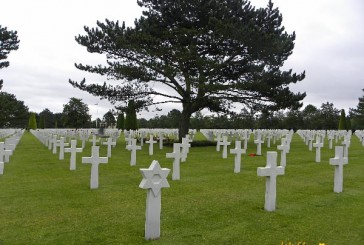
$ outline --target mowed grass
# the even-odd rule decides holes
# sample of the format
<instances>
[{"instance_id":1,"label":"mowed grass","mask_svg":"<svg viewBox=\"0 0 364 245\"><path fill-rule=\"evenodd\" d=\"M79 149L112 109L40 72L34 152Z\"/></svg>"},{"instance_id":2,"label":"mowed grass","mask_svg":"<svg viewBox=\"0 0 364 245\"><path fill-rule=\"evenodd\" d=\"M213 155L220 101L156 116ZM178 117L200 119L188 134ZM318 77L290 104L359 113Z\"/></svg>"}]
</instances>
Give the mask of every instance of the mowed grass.
<instances>
[{"instance_id":1,"label":"mowed grass","mask_svg":"<svg viewBox=\"0 0 364 245\"><path fill-rule=\"evenodd\" d=\"M349 164L344 166L344 192L339 194L333 192L334 167L329 164L329 158L334 157L334 149L330 150L326 141L322 153L322 163L315 163L315 151L310 151L297 134L294 135L290 152L287 156L287 165L284 176L277 176L277 208L275 212L266 212L264 208L265 178L257 176L257 167L266 166L266 150L276 151L276 145L272 144L270 150L263 146L263 156L251 157L244 155L242 161L242 172L234 174L234 156L229 154L228 159L222 159L222 152L216 152L216 147L199 147L191 148L186 162L181 164L181 181L171 181L171 174L167 177L171 187L162 190L161 239L153 241L145 241L144 234L146 191L138 187L142 177L138 168L148 168L153 160L158 160L162 167L172 168L172 159L165 158L165 154L172 151L172 147L166 147L161 151L155 143L154 156L148 156L148 144L142 150L137 152L137 166L129 166L130 152L125 149L125 141L121 137L108 163L99 165L99 190L89 190L90 165L81 163L81 156L90 156L91 142L82 153L77 155L77 170L69 171L69 154L65 153L65 160L61 161L32 135L26 131L9 162L5 166L4 175L0 177L0 244L160 244L297 244L302 241L309 245L323 243L327 245L364 244L364 148L355 136L352 137L351 146L349 150ZM256 147L250 139L247 154L256 152ZM106 156L106 146L100 146L100 156Z\"/></svg>"}]
</instances>

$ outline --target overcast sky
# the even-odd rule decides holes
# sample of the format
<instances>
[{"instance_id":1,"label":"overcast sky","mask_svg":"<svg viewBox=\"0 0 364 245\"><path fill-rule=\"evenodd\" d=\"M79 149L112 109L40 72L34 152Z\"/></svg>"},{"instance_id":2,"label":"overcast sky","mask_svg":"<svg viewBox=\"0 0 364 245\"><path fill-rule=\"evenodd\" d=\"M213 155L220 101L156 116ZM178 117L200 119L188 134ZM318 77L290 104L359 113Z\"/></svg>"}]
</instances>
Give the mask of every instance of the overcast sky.
<instances>
[{"instance_id":1,"label":"overcast sky","mask_svg":"<svg viewBox=\"0 0 364 245\"><path fill-rule=\"evenodd\" d=\"M74 37L79 34L84 34L83 26L95 27L97 20L104 21L106 17L110 20L125 21L127 26L133 25L133 21L142 14L136 0L107 0L103 1L89 0L12 0L1 2L0 26L5 26L10 30L17 30L20 42L19 50L11 52L8 59L10 66L0 70L0 78L4 80L3 91L16 95L17 99L24 101L30 110L38 113L47 108L54 112L62 112L64 104L68 103L71 97L81 98L89 107L93 121L97 116L101 118L108 110L114 107L105 100L101 100L73 87L67 82L69 78L79 81L85 77L88 82L104 82L103 78L80 71L74 67L74 63L80 63L96 65L105 61L104 56L88 53L84 47L76 43ZM322 103L328 102L333 103L336 108L348 110L357 106L359 97L363 96L364 80L364 1L360 0L273 0L275 6L279 8L283 16L283 24L289 33L296 32L296 45L293 53L285 64L286 69L292 68L295 73L306 71L306 79L290 88L294 91L306 92L307 96L304 100L304 105L311 104L320 107ZM258 7L266 6L269 0L251 0L252 4ZM149 118L154 116L156 112L142 113L137 117ZM167 105L160 114L166 114L176 105Z\"/></svg>"}]
</instances>

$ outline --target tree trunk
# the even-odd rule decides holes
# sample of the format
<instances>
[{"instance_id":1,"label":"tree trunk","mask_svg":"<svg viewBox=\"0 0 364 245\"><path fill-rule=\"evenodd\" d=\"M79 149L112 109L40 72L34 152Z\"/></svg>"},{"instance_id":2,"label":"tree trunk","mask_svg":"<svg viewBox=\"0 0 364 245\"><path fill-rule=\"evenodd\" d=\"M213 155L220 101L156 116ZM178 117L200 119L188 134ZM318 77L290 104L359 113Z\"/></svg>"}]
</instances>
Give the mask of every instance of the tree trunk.
<instances>
[{"instance_id":1,"label":"tree trunk","mask_svg":"<svg viewBox=\"0 0 364 245\"><path fill-rule=\"evenodd\" d=\"M182 138L186 136L187 135L189 131L190 121L191 113L192 115L191 106L189 105L183 105L183 109L181 115L179 127L179 142L182 142Z\"/></svg>"}]
</instances>

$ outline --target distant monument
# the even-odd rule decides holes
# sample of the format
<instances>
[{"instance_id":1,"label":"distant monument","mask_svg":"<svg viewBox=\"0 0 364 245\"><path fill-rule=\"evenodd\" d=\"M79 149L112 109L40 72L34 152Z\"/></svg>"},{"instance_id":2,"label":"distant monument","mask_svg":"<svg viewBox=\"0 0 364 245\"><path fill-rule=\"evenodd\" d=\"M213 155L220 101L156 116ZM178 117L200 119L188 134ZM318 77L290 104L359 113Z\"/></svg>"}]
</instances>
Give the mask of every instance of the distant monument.
<instances>
[{"instance_id":1,"label":"distant monument","mask_svg":"<svg viewBox=\"0 0 364 245\"><path fill-rule=\"evenodd\" d=\"M100 128L98 130L97 136L101 137L102 138L107 137L105 134L105 130L106 124L105 122L101 122L100 124Z\"/></svg>"}]
</instances>

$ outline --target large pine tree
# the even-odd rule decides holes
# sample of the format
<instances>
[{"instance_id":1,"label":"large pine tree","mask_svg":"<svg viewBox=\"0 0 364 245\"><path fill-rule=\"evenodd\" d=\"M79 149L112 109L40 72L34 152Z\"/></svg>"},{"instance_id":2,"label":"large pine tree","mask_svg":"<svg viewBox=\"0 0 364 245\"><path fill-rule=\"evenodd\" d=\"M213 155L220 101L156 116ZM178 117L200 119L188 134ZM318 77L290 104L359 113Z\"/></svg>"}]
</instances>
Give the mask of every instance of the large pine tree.
<instances>
[{"instance_id":1,"label":"large pine tree","mask_svg":"<svg viewBox=\"0 0 364 245\"><path fill-rule=\"evenodd\" d=\"M294 47L295 33L288 34L282 24L282 16L277 8L275 8L270 0L266 8L254 8L247 0L163 0L139 0L138 4L145 9L143 16L136 20L133 28L111 21L97 22L98 28L85 27L86 35L76 37L76 41L90 52L95 53L106 54L107 66L93 66L76 64L77 68L84 71L105 75L110 79L102 85L94 84L87 85L85 80L79 82L69 81L73 86L114 102L126 103L132 98L138 106L146 106L164 103L182 103L179 133L180 138L188 133L190 118L192 114L205 108L215 112L232 113L234 106L238 104L258 110L276 110L289 107L297 108L302 105L300 101L305 97L305 93L292 93L287 85L303 80L305 75L280 70L284 63L291 54Z\"/></svg>"}]
</instances>

